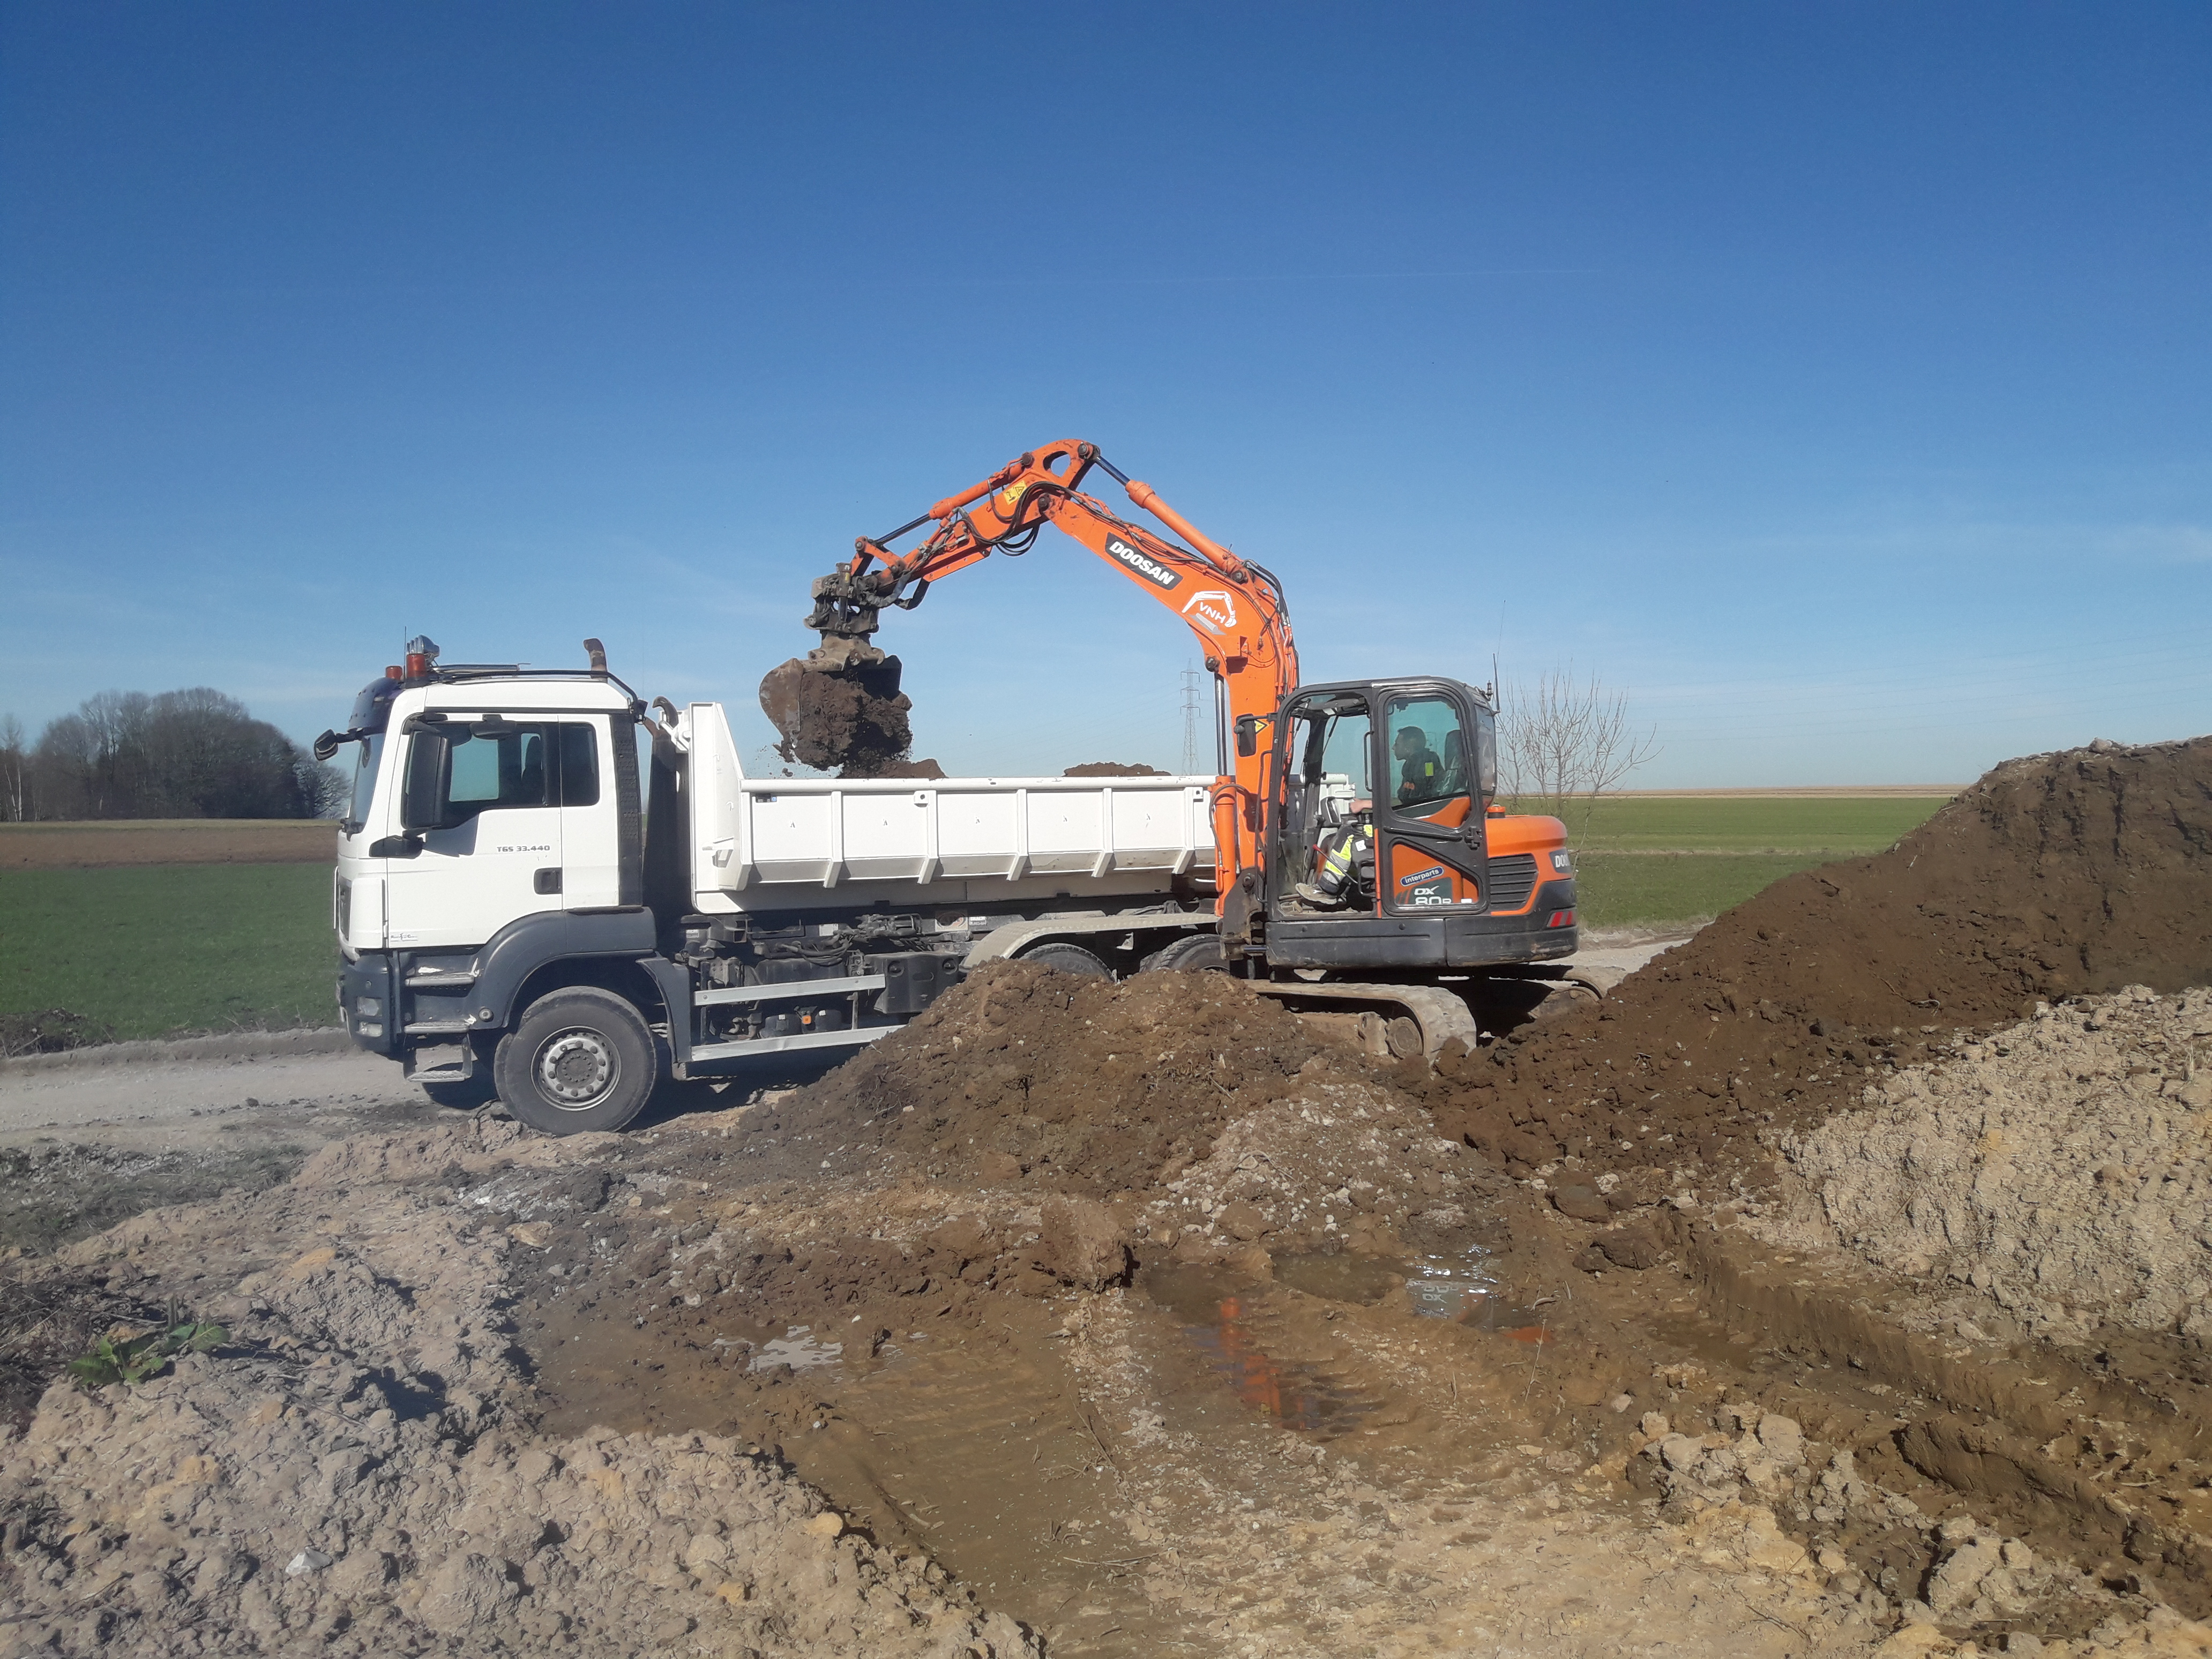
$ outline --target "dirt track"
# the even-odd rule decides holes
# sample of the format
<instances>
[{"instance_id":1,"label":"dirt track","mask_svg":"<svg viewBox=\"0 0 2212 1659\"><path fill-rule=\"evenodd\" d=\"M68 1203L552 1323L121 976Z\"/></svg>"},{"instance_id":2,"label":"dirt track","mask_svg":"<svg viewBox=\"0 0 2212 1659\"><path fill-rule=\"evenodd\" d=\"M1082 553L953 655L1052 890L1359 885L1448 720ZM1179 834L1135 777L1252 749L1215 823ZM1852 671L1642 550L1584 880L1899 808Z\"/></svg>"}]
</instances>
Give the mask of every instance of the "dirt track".
<instances>
[{"instance_id":1,"label":"dirt track","mask_svg":"<svg viewBox=\"0 0 2212 1659\"><path fill-rule=\"evenodd\" d=\"M2015 763L1887 854L1784 883L1629 981L1612 1003L1426 1070L1379 1063L1219 977L1169 975L1108 988L1014 963L978 975L913 1026L809 1090L612 1139L535 1141L494 1117L439 1119L325 1146L288 1185L141 1219L15 1269L9 1292L59 1311L184 1302L233 1326L233 1345L139 1395L49 1394L0 1465L13 1514L0 1565L29 1640L90 1650L427 1651L458 1629L471 1651L788 1651L1841 1653L2209 1652L2212 1389L2212 1192L2197 1177L2212 1030L2201 949L2212 911L2212 743Z\"/></svg>"}]
</instances>

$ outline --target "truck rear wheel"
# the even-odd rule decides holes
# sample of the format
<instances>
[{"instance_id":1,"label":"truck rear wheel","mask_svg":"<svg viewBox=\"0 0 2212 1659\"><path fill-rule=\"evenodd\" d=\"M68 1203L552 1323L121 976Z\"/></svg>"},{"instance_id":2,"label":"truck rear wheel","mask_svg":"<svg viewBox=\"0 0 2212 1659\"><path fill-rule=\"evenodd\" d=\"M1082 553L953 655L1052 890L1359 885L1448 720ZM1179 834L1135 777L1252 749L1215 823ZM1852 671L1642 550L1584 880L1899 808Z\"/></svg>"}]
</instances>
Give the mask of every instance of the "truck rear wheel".
<instances>
[{"instance_id":1,"label":"truck rear wheel","mask_svg":"<svg viewBox=\"0 0 2212 1659\"><path fill-rule=\"evenodd\" d=\"M635 1116L653 1093L658 1078L658 1053L651 1031L639 1012L623 1000L602 989L579 988L550 994L532 1006L514 1030L499 1043L493 1068L501 1099L517 1119L543 1132L556 1135L620 1129Z\"/></svg>"},{"instance_id":2,"label":"truck rear wheel","mask_svg":"<svg viewBox=\"0 0 2212 1659\"><path fill-rule=\"evenodd\" d=\"M1112 976L1105 962L1096 954L1080 946L1063 942L1049 942L1022 953L1018 959L1030 962L1084 977L1109 979Z\"/></svg>"}]
</instances>

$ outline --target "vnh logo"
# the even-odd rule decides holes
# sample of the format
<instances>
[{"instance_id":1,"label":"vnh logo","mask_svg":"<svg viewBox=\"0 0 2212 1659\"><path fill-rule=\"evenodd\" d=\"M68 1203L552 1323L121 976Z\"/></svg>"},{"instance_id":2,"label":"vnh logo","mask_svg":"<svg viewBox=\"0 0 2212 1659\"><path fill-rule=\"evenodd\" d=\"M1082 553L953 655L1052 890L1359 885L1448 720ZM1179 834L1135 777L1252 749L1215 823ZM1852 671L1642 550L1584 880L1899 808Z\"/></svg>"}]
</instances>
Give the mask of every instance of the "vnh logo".
<instances>
[{"instance_id":1,"label":"vnh logo","mask_svg":"<svg viewBox=\"0 0 2212 1659\"><path fill-rule=\"evenodd\" d=\"M1148 581L1164 590L1171 590L1179 586L1182 575L1119 538L1109 535L1106 545L1108 554Z\"/></svg>"},{"instance_id":2,"label":"vnh logo","mask_svg":"<svg viewBox=\"0 0 2212 1659\"><path fill-rule=\"evenodd\" d=\"M1233 631L1238 624L1233 595L1226 590L1206 590L1194 594L1182 607L1182 614L1188 617L1195 613L1198 619L1212 631L1219 634Z\"/></svg>"}]
</instances>

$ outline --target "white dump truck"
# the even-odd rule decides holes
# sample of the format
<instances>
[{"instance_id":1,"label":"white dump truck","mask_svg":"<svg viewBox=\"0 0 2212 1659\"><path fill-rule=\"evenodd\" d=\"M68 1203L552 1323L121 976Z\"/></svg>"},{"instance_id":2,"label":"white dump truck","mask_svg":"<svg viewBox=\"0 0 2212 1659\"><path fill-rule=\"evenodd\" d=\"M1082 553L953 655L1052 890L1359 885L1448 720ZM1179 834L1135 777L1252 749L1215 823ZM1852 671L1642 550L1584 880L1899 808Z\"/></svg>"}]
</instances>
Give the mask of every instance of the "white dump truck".
<instances>
[{"instance_id":1,"label":"white dump truck","mask_svg":"<svg viewBox=\"0 0 2212 1659\"><path fill-rule=\"evenodd\" d=\"M569 672L438 665L434 645L415 641L405 661L362 692L349 729L318 740L324 758L357 744L354 787L339 838L332 915L341 951L337 998L356 1043L400 1060L435 1098L498 1097L523 1121L553 1133L621 1127L642 1107L661 1077L707 1078L800 1050L850 1050L907 1022L979 962L1016 956L1097 976L1167 965L1214 939L1212 776L837 780L746 776L722 705L697 702L657 721L592 647L591 668Z\"/></svg>"}]
</instances>

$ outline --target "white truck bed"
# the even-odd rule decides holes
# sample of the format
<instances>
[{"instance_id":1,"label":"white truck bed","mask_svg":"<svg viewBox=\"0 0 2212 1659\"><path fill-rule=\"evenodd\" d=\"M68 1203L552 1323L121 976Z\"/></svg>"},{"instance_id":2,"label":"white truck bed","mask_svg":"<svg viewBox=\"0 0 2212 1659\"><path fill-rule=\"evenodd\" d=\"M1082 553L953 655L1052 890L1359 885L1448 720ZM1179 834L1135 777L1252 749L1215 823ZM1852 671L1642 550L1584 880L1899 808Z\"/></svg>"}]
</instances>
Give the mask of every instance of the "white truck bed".
<instances>
[{"instance_id":1,"label":"white truck bed","mask_svg":"<svg viewBox=\"0 0 2212 1659\"><path fill-rule=\"evenodd\" d=\"M1090 778L950 778L939 780L751 779L744 775L722 704L695 702L678 718L672 735L689 756L688 786L695 905L703 914L852 905L856 886L890 901L952 908L974 899L1109 897L1169 890L1176 877L1212 874L1212 775Z\"/></svg>"}]
</instances>

